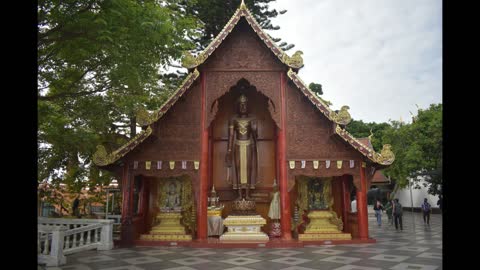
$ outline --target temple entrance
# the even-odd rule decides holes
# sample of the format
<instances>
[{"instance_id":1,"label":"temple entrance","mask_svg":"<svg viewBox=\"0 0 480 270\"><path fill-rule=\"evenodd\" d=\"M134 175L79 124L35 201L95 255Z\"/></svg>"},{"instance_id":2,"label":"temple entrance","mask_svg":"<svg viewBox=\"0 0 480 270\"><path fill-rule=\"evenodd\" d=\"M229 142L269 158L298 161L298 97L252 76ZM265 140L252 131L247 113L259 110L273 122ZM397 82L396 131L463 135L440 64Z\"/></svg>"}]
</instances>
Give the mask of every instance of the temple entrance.
<instances>
[{"instance_id":1,"label":"temple entrance","mask_svg":"<svg viewBox=\"0 0 480 270\"><path fill-rule=\"evenodd\" d=\"M195 230L195 220L194 213L196 210L195 201L193 198L193 192L192 188L191 177L187 175L179 175L181 176L161 177L152 177L150 183L150 202L147 222L148 232L140 236L140 240L173 241L188 241L192 240L192 235Z\"/></svg>"},{"instance_id":2,"label":"temple entrance","mask_svg":"<svg viewBox=\"0 0 480 270\"><path fill-rule=\"evenodd\" d=\"M234 206L233 201L243 198L254 201L256 205L255 212L266 220L267 224L262 227L262 232L267 232L270 227L268 214L273 182L277 177L275 156L276 126L268 110L274 106L272 102L245 79L241 79L224 95L215 101L211 109L218 109L211 125L211 138L210 142L211 148L211 177L209 184L210 190L214 186L221 203L224 207L221 215L224 219L231 214ZM227 154L229 147L229 126L235 123L228 123L238 115L237 107L240 97L244 100L248 100L248 114L245 121L253 120L252 123L246 123L252 128L256 128L257 138L250 143L255 143L255 147L248 148L249 144L242 150L241 146L231 142L230 148L237 152L236 157L232 156L231 167L227 168ZM240 166L241 160L247 160L245 167ZM245 181L247 173L249 181L253 179L251 184Z\"/></svg>"},{"instance_id":3,"label":"temple entrance","mask_svg":"<svg viewBox=\"0 0 480 270\"><path fill-rule=\"evenodd\" d=\"M337 240L352 240L351 233L344 233L344 223L342 220L346 213L341 210L345 208L345 203L342 199L344 195L342 191L341 183L344 179L337 177L322 177L301 175L296 177L296 206L299 214L296 222L295 233L301 241L314 241L330 239Z\"/></svg>"}]
</instances>

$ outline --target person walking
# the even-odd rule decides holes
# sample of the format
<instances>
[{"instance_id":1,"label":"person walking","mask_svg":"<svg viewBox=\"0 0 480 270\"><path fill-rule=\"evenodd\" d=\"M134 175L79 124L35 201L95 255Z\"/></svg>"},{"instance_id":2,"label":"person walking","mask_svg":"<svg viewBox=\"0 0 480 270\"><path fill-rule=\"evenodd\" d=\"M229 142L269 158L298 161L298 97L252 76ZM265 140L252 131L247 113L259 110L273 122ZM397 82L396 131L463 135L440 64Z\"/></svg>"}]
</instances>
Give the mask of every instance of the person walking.
<instances>
[{"instance_id":1,"label":"person walking","mask_svg":"<svg viewBox=\"0 0 480 270\"><path fill-rule=\"evenodd\" d=\"M385 210L388 218L389 224L389 225L393 225L393 212L394 200L389 200L385 206Z\"/></svg>"},{"instance_id":2,"label":"person walking","mask_svg":"<svg viewBox=\"0 0 480 270\"><path fill-rule=\"evenodd\" d=\"M429 227L430 216L431 210L431 206L428 202L427 198L424 198L424 201L421 207L422 209L423 215L424 225L428 225Z\"/></svg>"},{"instance_id":3,"label":"person walking","mask_svg":"<svg viewBox=\"0 0 480 270\"><path fill-rule=\"evenodd\" d=\"M394 221L396 230L398 230L398 225L400 225L400 230L403 230L402 216L403 214L402 206L399 202L398 198L396 198L394 203L393 212Z\"/></svg>"},{"instance_id":4,"label":"person walking","mask_svg":"<svg viewBox=\"0 0 480 270\"><path fill-rule=\"evenodd\" d=\"M374 209L375 213L375 214L377 221L378 226L381 226L381 218L382 212L384 208L379 199L377 199L373 209Z\"/></svg>"}]
</instances>

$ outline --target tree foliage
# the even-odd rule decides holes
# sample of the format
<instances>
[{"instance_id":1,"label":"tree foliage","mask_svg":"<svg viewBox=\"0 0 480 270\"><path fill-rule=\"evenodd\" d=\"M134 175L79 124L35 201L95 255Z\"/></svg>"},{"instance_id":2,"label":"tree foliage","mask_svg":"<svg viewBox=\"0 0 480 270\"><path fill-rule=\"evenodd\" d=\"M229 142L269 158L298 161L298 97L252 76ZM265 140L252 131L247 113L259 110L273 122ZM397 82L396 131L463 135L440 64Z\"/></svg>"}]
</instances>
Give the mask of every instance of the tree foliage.
<instances>
[{"instance_id":1,"label":"tree foliage","mask_svg":"<svg viewBox=\"0 0 480 270\"><path fill-rule=\"evenodd\" d=\"M318 96L323 95L322 86L321 84L313 83L313 82L309 84L309 89L313 92L317 94Z\"/></svg>"},{"instance_id":2,"label":"tree foliage","mask_svg":"<svg viewBox=\"0 0 480 270\"><path fill-rule=\"evenodd\" d=\"M96 144L103 144L110 150L117 148L135 133L136 127L134 119L135 111L139 106L145 106L149 109L156 109L168 96L175 85L170 85L161 80L159 71L180 56L183 51L195 48L192 39L198 35L198 20L182 11L178 1L167 1L162 5L154 1L114 0L97 1L93 0L64 1L52 0L43 0L38 2L38 139L39 145L38 182L48 178L55 183L65 181L72 190L78 190L83 186L82 179L93 179L99 182L109 182L109 173L100 176L98 169L91 169L90 158L94 152Z\"/></svg>"},{"instance_id":3,"label":"tree foliage","mask_svg":"<svg viewBox=\"0 0 480 270\"><path fill-rule=\"evenodd\" d=\"M410 124L393 121L391 122L392 128L387 130L383 136L384 143L391 144L396 157L395 161L390 167L385 170L386 175L390 176L402 187L409 185L409 180L413 180L418 188L419 181L424 180L428 185L428 193L435 195L441 194L441 189L443 177L442 170L443 145L442 124L442 104L432 104L427 110L419 109L417 116L414 117L414 121Z\"/></svg>"},{"instance_id":4,"label":"tree foliage","mask_svg":"<svg viewBox=\"0 0 480 270\"><path fill-rule=\"evenodd\" d=\"M202 35L195 40L197 44L197 49L202 50L218 35L239 6L240 6L241 0L197 0L188 5L191 13L196 15L204 24ZM262 28L266 30L277 30L281 27L272 25L271 20L281 14L285 14L286 10L278 11L275 9L270 9L269 4L276 1L274 0L245 0L244 2ZM273 41L279 43L280 48L286 51L294 47L294 45L286 42L281 42L281 38L272 38Z\"/></svg>"},{"instance_id":5,"label":"tree foliage","mask_svg":"<svg viewBox=\"0 0 480 270\"><path fill-rule=\"evenodd\" d=\"M362 138L369 137L372 131L371 143L375 151L379 151L382 149L383 141L383 135L386 130L392 127L387 123L374 123L376 122L365 123L361 120L356 120L352 119L352 121L347 125L346 130L350 133L357 138Z\"/></svg>"},{"instance_id":6,"label":"tree foliage","mask_svg":"<svg viewBox=\"0 0 480 270\"><path fill-rule=\"evenodd\" d=\"M376 152L381 151L383 144L390 144L395 155L395 162L383 172L390 177L398 187L402 188L408 185L411 178L415 183L416 188L420 188L419 183L423 179L428 185L428 193L435 195L441 194L441 187L443 178L442 171L442 153L443 149L442 142L442 104L433 104L427 109L419 109L417 116L414 116L412 123L407 123L399 121L390 121L390 123L365 123L360 120L354 120L347 126L347 130L357 138L368 137L372 131L372 144Z\"/></svg>"}]
</instances>

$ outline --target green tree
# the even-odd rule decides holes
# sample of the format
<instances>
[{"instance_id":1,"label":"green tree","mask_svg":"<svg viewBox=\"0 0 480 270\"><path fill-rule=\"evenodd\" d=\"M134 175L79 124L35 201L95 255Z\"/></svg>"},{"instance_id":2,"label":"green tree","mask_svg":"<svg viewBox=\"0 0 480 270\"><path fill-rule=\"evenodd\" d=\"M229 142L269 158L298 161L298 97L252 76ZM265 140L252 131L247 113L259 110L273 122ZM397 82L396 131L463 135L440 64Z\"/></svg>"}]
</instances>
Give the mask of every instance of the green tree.
<instances>
[{"instance_id":1,"label":"green tree","mask_svg":"<svg viewBox=\"0 0 480 270\"><path fill-rule=\"evenodd\" d=\"M368 137L371 135L370 131L374 135L371 137L371 141L372 145L376 151L380 151L383 146L383 135L386 130L391 128L390 124L386 123L374 123L376 122L365 123L361 120L356 120L352 119L352 121L346 126L346 130L350 133L357 138L363 138Z\"/></svg>"},{"instance_id":2,"label":"green tree","mask_svg":"<svg viewBox=\"0 0 480 270\"><path fill-rule=\"evenodd\" d=\"M385 170L385 174L391 177L400 188L405 187L409 184L409 180L412 179L418 187L418 182L423 179L430 185L428 191L429 193L434 195L441 194L441 189L443 177L442 172L442 154L443 150L442 123L442 104L433 104L426 110L419 109L417 115L411 124L407 124L394 121L391 122L392 128L386 130L383 136L383 142L391 145L396 158L393 164Z\"/></svg>"},{"instance_id":3,"label":"green tree","mask_svg":"<svg viewBox=\"0 0 480 270\"><path fill-rule=\"evenodd\" d=\"M309 84L309 89L318 95L318 96L323 95L322 86L321 84L313 83L313 82Z\"/></svg>"},{"instance_id":4,"label":"green tree","mask_svg":"<svg viewBox=\"0 0 480 270\"><path fill-rule=\"evenodd\" d=\"M195 14L204 24L202 34L199 38L195 39L197 45L197 49L200 51L207 47L210 42L218 35L239 6L240 6L241 0L197 0L190 2L188 9L191 14ZM287 12L286 10L278 11L275 9L270 9L269 4L276 1L274 0L245 0L244 2L262 28L266 30L277 30L281 27L272 25L271 19ZM279 43L280 48L286 51L294 47L294 45L286 42L281 42L281 38L272 38L273 41Z\"/></svg>"},{"instance_id":5,"label":"green tree","mask_svg":"<svg viewBox=\"0 0 480 270\"><path fill-rule=\"evenodd\" d=\"M96 1L92 0L65 1L51 0L41 0L38 5L38 134L39 150L38 181L50 178L55 183L66 182L73 191L77 191L85 184L80 180L88 178L108 182L110 177L108 173L101 176L97 170L91 168L90 158L97 144L104 144L111 150L116 148L136 133L135 112L140 106L145 106L149 109L157 109L176 86L165 80L160 80L161 70L180 57L183 51L194 49L195 45L192 40L198 36L198 19L183 12L179 11L180 1L163 1L163 5L155 1L113 0Z\"/></svg>"}]
</instances>

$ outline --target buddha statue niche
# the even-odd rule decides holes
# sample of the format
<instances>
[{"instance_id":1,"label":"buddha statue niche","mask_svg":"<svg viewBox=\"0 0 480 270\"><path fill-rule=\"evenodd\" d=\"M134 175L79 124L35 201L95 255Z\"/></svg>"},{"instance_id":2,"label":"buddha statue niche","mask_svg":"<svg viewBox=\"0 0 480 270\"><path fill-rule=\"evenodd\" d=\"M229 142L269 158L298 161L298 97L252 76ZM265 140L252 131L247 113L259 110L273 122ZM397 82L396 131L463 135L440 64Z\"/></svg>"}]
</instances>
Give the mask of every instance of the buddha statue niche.
<instances>
[{"instance_id":1,"label":"buddha statue niche","mask_svg":"<svg viewBox=\"0 0 480 270\"><path fill-rule=\"evenodd\" d=\"M180 195L179 188L177 188L177 184L174 182L170 182L167 187L165 196L164 205L160 207L161 211L164 212L180 212L182 208L181 205Z\"/></svg>"}]
</instances>

